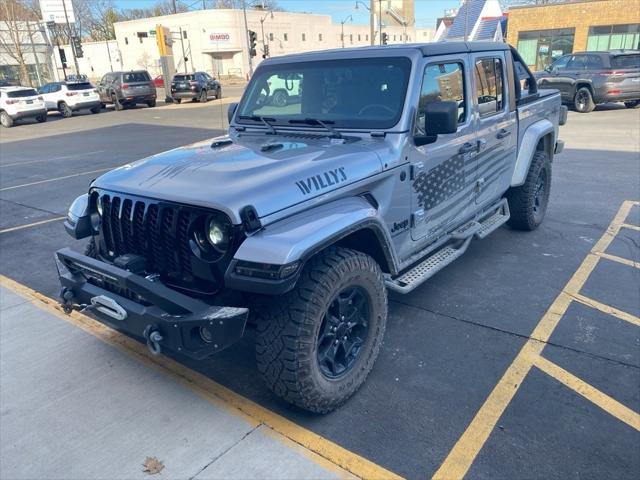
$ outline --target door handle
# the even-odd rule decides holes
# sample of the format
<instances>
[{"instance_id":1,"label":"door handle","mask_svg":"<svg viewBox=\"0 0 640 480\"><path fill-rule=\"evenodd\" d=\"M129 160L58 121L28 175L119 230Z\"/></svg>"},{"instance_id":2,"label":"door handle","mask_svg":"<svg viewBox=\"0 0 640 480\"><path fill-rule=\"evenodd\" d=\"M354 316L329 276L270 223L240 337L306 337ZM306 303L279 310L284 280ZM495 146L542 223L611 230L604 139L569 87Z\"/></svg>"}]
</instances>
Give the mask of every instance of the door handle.
<instances>
[{"instance_id":1,"label":"door handle","mask_svg":"<svg viewBox=\"0 0 640 480\"><path fill-rule=\"evenodd\" d=\"M459 151L460 154L464 154L476 151L478 150L478 144L476 143L465 142L460 148Z\"/></svg>"},{"instance_id":2,"label":"door handle","mask_svg":"<svg viewBox=\"0 0 640 480\"><path fill-rule=\"evenodd\" d=\"M501 129L497 134L496 137L499 139L505 138L511 134L511 131L505 129Z\"/></svg>"}]
</instances>

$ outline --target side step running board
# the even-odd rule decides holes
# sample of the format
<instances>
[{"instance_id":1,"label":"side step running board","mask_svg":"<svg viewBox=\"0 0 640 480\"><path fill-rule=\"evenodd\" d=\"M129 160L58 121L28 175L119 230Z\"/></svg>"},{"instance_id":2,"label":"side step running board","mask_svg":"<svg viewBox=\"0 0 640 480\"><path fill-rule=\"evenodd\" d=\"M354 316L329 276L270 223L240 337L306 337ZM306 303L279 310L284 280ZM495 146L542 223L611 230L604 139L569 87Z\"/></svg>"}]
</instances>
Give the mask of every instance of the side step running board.
<instances>
[{"instance_id":1,"label":"side step running board","mask_svg":"<svg viewBox=\"0 0 640 480\"><path fill-rule=\"evenodd\" d=\"M409 293L414 289L465 253L473 237L483 239L502 225L511 217L506 199L503 199L497 206L490 215L481 221L472 221L452 232L451 239L463 242L456 246L450 244L438 250L427 257L411 269L394 279L388 278L384 281L388 289L401 293Z\"/></svg>"}]
</instances>

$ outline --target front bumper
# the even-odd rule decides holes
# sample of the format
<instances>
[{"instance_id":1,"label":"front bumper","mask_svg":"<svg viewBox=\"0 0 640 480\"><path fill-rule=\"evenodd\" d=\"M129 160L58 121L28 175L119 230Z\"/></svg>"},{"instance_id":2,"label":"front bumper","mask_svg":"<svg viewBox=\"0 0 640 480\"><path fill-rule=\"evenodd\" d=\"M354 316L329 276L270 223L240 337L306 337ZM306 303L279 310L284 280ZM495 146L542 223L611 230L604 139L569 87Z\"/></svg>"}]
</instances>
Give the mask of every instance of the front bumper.
<instances>
[{"instance_id":1,"label":"front bumper","mask_svg":"<svg viewBox=\"0 0 640 480\"><path fill-rule=\"evenodd\" d=\"M175 291L159 283L65 248L56 252L56 257L63 298L67 306L80 306L91 310L102 323L135 336L145 338L150 349L164 349L180 353L197 360L206 358L237 342L243 335L249 311L245 308L213 306ZM206 334L202 336L203 328Z\"/></svg>"},{"instance_id":2,"label":"front bumper","mask_svg":"<svg viewBox=\"0 0 640 480\"><path fill-rule=\"evenodd\" d=\"M10 115L11 118L15 120L27 118L33 118L40 115L47 115L47 109L43 107L44 108L38 109L28 110L22 111L18 111Z\"/></svg>"}]
</instances>

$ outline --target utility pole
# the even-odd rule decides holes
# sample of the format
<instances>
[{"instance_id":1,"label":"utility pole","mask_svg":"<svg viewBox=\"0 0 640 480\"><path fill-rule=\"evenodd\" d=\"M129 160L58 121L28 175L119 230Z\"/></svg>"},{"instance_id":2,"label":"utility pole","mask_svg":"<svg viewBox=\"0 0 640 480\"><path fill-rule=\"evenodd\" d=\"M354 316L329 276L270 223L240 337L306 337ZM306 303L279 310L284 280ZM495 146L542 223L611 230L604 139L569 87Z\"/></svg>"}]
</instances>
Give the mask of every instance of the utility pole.
<instances>
[{"instance_id":1,"label":"utility pole","mask_svg":"<svg viewBox=\"0 0 640 480\"><path fill-rule=\"evenodd\" d=\"M172 0L172 10L173 14L176 14L177 12L177 7L176 0Z\"/></svg>"},{"instance_id":2,"label":"utility pole","mask_svg":"<svg viewBox=\"0 0 640 480\"><path fill-rule=\"evenodd\" d=\"M179 33L181 42L182 52L182 58L184 65L184 72L187 73L187 58L185 52L183 38L183 32L181 26L179 29Z\"/></svg>"},{"instance_id":3,"label":"utility pole","mask_svg":"<svg viewBox=\"0 0 640 480\"><path fill-rule=\"evenodd\" d=\"M40 64L37 56L32 34L30 21L27 19L27 29L30 41L33 56L35 61L36 67L36 71L37 79L39 86L43 84L40 71Z\"/></svg>"},{"instance_id":4,"label":"utility pole","mask_svg":"<svg viewBox=\"0 0 640 480\"><path fill-rule=\"evenodd\" d=\"M342 48L345 48L344 33L344 26L346 22L350 20L352 21L353 19L352 15L348 15L342 22L341 20L341 34Z\"/></svg>"},{"instance_id":5,"label":"utility pole","mask_svg":"<svg viewBox=\"0 0 640 480\"><path fill-rule=\"evenodd\" d=\"M112 58L111 57L109 44L109 40L107 39L105 42L107 50L110 66L110 71L113 72Z\"/></svg>"},{"instance_id":6,"label":"utility pole","mask_svg":"<svg viewBox=\"0 0 640 480\"><path fill-rule=\"evenodd\" d=\"M378 0L378 16L379 30L378 28L379 33L380 43L378 44L382 45L382 0Z\"/></svg>"},{"instance_id":7,"label":"utility pole","mask_svg":"<svg viewBox=\"0 0 640 480\"><path fill-rule=\"evenodd\" d=\"M69 44L73 43L72 42L71 38L72 34L71 28L69 22L66 6L66 1L64 0L62 1L67 29L67 36ZM76 73L76 77L80 75L78 60L77 59L74 48L72 46L72 53L74 61ZM65 74L65 80L66 78L66 72Z\"/></svg>"},{"instance_id":8,"label":"utility pole","mask_svg":"<svg viewBox=\"0 0 640 480\"><path fill-rule=\"evenodd\" d=\"M244 19L245 33L247 45L247 49L249 69L249 77L253 76L253 63L251 53L251 42L249 36L249 32L247 19L246 4L246 0L242 0L242 4Z\"/></svg>"}]
</instances>

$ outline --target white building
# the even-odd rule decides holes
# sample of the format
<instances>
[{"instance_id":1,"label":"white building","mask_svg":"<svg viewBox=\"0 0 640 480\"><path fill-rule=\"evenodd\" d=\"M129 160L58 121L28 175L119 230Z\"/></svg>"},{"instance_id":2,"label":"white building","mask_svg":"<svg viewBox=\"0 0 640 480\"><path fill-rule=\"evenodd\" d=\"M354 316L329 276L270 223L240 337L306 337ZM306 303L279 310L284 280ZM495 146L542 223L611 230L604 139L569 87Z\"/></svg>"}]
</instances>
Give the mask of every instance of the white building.
<instances>
[{"instance_id":1,"label":"white building","mask_svg":"<svg viewBox=\"0 0 640 480\"><path fill-rule=\"evenodd\" d=\"M249 70L249 62L243 10L211 9L116 23L115 29L118 48L121 53L124 69L148 69L153 76L161 73L159 66L159 54L155 35L156 25L168 27L172 33L174 62L176 71L205 71L214 76L232 76L247 77ZM344 47L371 45L370 25L334 24L330 16L302 13L247 10L248 29L257 32L257 56L252 58L254 67L261 61L264 47L268 46L271 56ZM432 41L433 29L417 29L411 26L383 26L383 32L388 35L388 43L419 42ZM375 44L379 43L379 35L376 31Z\"/></svg>"},{"instance_id":2,"label":"white building","mask_svg":"<svg viewBox=\"0 0 640 480\"><path fill-rule=\"evenodd\" d=\"M0 80L16 84L23 83L35 86L53 79L50 66L52 49L49 43L42 23L34 21L21 21L11 24L0 20ZM19 57L25 62L27 78L21 78ZM18 39L18 47L13 42L14 38Z\"/></svg>"},{"instance_id":3,"label":"white building","mask_svg":"<svg viewBox=\"0 0 640 480\"><path fill-rule=\"evenodd\" d=\"M90 80L94 81L99 80L106 72L121 70L124 68L121 54L116 40L92 42L82 42L83 57L78 58L79 73L86 75ZM76 74L74 65L72 49L70 45L65 45L61 47L65 52L67 67L66 74ZM56 52L56 67L59 80L65 78L61 67L59 55Z\"/></svg>"}]
</instances>

